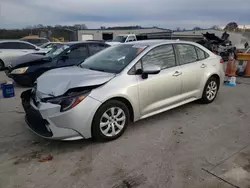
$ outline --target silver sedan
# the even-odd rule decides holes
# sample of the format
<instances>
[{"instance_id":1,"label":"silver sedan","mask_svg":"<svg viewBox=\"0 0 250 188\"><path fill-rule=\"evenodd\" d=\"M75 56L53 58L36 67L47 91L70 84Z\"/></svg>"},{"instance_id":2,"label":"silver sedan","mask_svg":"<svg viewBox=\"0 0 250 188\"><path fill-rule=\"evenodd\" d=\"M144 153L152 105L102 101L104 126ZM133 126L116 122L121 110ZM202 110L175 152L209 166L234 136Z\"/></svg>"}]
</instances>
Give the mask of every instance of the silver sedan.
<instances>
[{"instance_id":1,"label":"silver sedan","mask_svg":"<svg viewBox=\"0 0 250 188\"><path fill-rule=\"evenodd\" d=\"M196 100L200 100L204 103L211 103L216 97L220 86L224 79L223 65L220 57L214 54L199 44L189 42L166 40L147 40L149 41L132 42L111 47L104 50L89 58L84 62L77 66L61 68L52 70L45 73L37 79L37 85L31 90L27 90L21 94L22 103L26 113L26 121L29 127L37 134L47 139L71 140L93 138L97 140L108 141L113 140L121 136L130 122L134 122Z\"/></svg>"}]
</instances>

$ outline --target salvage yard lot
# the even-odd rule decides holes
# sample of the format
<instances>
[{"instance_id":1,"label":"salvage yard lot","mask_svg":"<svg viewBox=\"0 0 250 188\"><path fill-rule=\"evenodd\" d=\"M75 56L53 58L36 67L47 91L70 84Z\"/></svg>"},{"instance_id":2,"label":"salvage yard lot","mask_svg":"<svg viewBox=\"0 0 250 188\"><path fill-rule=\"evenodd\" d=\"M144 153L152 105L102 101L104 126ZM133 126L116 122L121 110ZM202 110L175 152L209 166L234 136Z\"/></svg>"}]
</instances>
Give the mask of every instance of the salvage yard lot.
<instances>
[{"instance_id":1,"label":"salvage yard lot","mask_svg":"<svg viewBox=\"0 0 250 188\"><path fill-rule=\"evenodd\" d=\"M239 84L235 87L222 87L217 98L212 104L202 105L195 102L132 124L121 138L107 143L95 143L90 140L85 140L69 142L50 141L40 138L32 133L27 127L24 121L24 113L20 103L20 93L26 89L17 86L15 90L17 97L9 99L0 98L0 188L29 188L33 187L40 188L50 187L57 188L120 188L134 187L144 188L165 187L169 188L218 187L232 187L201 169L203 168L219 176L235 185L242 187L250 186L249 174L250 170L250 93L250 79L238 79ZM49 154L53 156L53 160L43 163L39 162L40 158ZM0 73L0 81L7 79L2 71Z\"/></svg>"}]
</instances>

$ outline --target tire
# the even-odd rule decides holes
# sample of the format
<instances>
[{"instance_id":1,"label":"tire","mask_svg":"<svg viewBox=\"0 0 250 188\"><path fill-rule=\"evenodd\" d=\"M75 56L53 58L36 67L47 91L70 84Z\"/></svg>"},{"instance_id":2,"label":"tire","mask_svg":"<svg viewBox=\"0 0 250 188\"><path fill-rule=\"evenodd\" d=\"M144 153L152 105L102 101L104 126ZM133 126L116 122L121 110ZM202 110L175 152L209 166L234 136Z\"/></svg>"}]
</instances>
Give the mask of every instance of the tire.
<instances>
[{"instance_id":1,"label":"tire","mask_svg":"<svg viewBox=\"0 0 250 188\"><path fill-rule=\"evenodd\" d=\"M203 96L202 94L201 102L205 104L208 104L214 101L218 93L219 85L219 80L214 77L212 77L207 80L209 81L207 81L203 91Z\"/></svg>"},{"instance_id":2,"label":"tire","mask_svg":"<svg viewBox=\"0 0 250 188\"><path fill-rule=\"evenodd\" d=\"M2 70L5 66L4 62L1 60L0 61L0 70Z\"/></svg>"},{"instance_id":3,"label":"tire","mask_svg":"<svg viewBox=\"0 0 250 188\"><path fill-rule=\"evenodd\" d=\"M92 124L92 138L96 141L109 141L114 140L120 137L125 131L128 125L130 118L129 110L125 104L117 100L110 100L103 104L97 111L94 117ZM112 115L112 108L113 110L113 118ZM101 128L101 123L103 124ZM117 122L118 124L120 126L117 126Z\"/></svg>"}]
</instances>

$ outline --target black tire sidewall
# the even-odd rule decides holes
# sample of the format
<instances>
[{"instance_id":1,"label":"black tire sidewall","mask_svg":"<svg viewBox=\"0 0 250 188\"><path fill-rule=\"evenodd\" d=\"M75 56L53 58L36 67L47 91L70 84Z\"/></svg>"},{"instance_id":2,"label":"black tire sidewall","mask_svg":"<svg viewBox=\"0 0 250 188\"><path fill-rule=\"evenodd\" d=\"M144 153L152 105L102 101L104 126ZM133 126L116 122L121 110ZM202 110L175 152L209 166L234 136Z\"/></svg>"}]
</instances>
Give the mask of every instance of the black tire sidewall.
<instances>
[{"instance_id":1,"label":"black tire sidewall","mask_svg":"<svg viewBox=\"0 0 250 188\"><path fill-rule=\"evenodd\" d=\"M214 77L212 77L207 80L209 81L207 81L203 91L202 99L201 99L203 103L207 104L213 102L216 98L218 93L219 85L218 80ZM217 85L217 89L215 97L211 100L208 99L206 93L206 92L208 85L213 81L215 81Z\"/></svg>"},{"instance_id":2,"label":"black tire sidewall","mask_svg":"<svg viewBox=\"0 0 250 188\"><path fill-rule=\"evenodd\" d=\"M128 125L130 117L129 111L127 107L123 102L116 100L110 100L101 105L95 114L92 123L92 138L97 141L109 141L114 140L120 137L125 131ZM118 134L117 135L112 137L108 137L103 134L100 129L100 120L104 112L105 112L112 107L118 107L120 108L124 111L126 118L125 124L122 131Z\"/></svg>"},{"instance_id":3,"label":"black tire sidewall","mask_svg":"<svg viewBox=\"0 0 250 188\"><path fill-rule=\"evenodd\" d=\"M0 69L5 67L5 65L3 61L1 59L0 61Z\"/></svg>"}]
</instances>

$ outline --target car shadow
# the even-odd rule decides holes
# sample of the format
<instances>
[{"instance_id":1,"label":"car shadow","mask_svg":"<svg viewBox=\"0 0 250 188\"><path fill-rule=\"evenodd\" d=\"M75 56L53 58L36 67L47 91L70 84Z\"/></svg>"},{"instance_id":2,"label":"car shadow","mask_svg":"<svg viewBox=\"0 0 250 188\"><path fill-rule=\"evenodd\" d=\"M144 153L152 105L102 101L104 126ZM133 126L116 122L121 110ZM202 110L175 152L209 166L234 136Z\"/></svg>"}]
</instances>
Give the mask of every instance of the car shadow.
<instances>
[{"instance_id":1,"label":"car shadow","mask_svg":"<svg viewBox=\"0 0 250 188\"><path fill-rule=\"evenodd\" d=\"M81 150L88 146L94 147L95 146L99 146L106 143L110 143L108 142L97 142L92 139L87 139L72 141L62 141L48 140L40 138L37 139L39 140L37 144L41 146L43 145L47 151L52 151L57 153L72 152L77 150ZM151 126L152 124L156 124L159 119L167 120L170 116L177 116L184 113L187 113L188 109L195 106L199 105L201 104L197 102L194 102L187 104L156 115L138 121L134 123L131 123L128 128L125 132L125 134L121 136L118 140L129 135L133 134L132 131L136 131L136 129L140 129L142 126L146 126L143 128L147 128L147 126Z\"/></svg>"}]
</instances>

